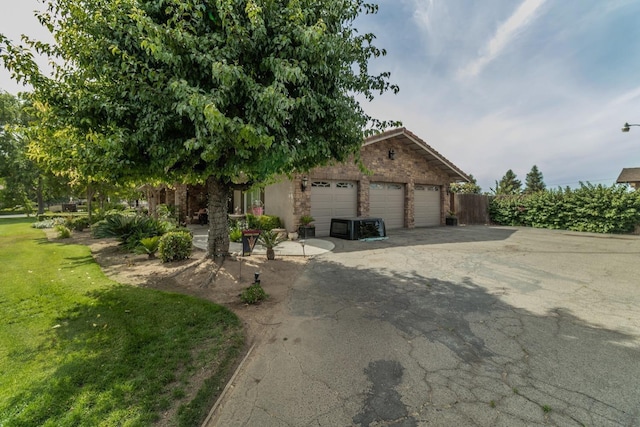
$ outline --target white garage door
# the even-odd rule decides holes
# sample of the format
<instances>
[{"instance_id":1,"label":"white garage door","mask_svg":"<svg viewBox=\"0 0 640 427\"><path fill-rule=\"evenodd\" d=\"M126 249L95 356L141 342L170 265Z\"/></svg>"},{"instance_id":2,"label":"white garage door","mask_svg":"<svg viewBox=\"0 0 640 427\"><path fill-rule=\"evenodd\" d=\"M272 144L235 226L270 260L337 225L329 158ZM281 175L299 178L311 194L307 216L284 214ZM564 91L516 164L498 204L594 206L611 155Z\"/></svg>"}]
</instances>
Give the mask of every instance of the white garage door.
<instances>
[{"instance_id":1,"label":"white garage door","mask_svg":"<svg viewBox=\"0 0 640 427\"><path fill-rule=\"evenodd\" d=\"M357 186L356 182L346 181L330 181L313 181L311 184L311 216L315 219L314 223L316 227L316 236L328 236L330 232L330 226L331 218L352 218L357 216Z\"/></svg>"},{"instance_id":2,"label":"white garage door","mask_svg":"<svg viewBox=\"0 0 640 427\"><path fill-rule=\"evenodd\" d=\"M375 218L382 218L385 222L386 229L396 229L404 227L404 186L401 184L377 183L370 183L370 205L369 216Z\"/></svg>"},{"instance_id":3,"label":"white garage door","mask_svg":"<svg viewBox=\"0 0 640 427\"><path fill-rule=\"evenodd\" d=\"M439 187L435 186L416 185L414 188L414 200L415 210L414 215L416 227L437 226L441 225L441 201Z\"/></svg>"}]
</instances>

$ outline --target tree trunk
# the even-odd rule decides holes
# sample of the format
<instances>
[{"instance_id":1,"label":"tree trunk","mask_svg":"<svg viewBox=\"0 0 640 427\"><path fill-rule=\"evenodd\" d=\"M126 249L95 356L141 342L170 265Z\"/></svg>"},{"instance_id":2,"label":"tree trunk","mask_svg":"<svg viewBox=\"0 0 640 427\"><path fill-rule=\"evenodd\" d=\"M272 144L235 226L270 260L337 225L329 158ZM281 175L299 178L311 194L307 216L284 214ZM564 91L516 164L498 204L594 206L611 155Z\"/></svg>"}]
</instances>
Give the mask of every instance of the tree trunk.
<instances>
[{"instance_id":1,"label":"tree trunk","mask_svg":"<svg viewBox=\"0 0 640 427\"><path fill-rule=\"evenodd\" d=\"M208 238L208 256L216 260L221 260L229 254L229 238L227 208L227 203L229 188L225 183L211 176L207 180L208 204L208 219L209 223Z\"/></svg>"},{"instance_id":2,"label":"tree trunk","mask_svg":"<svg viewBox=\"0 0 640 427\"><path fill-rule=\"evenodd\" d=\"M43 181L42 176L38 176L37 193L37 201L38 205L37 214L40 215L44 213L45 208L44 204L43 189Z\"/></svg>"},{"instance_id":3,"label":"tree trunk","mask_svg":"<svg viewBox=\"0 0 640 427\"><path fill-rule=\"evenodd\" d=\"M92 218L92 200L95 194L95 190L92 188L91 184L87 184L86 194L87 196L87 204L88 216L90 222Z\"/></svg>"}]
</instances>

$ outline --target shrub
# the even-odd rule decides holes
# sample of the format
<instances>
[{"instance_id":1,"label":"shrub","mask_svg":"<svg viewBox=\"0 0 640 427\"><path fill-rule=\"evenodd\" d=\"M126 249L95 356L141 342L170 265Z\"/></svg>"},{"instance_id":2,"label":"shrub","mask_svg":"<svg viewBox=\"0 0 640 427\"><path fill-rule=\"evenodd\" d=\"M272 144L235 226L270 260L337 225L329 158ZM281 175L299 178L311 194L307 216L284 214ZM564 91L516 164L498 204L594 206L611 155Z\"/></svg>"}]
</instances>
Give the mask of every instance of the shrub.
<instances>
[{"instance_id":1,"label":"shrub","mask_svg":"<svg viewBox=\"0 0 640 427\"><path fill-rule=\"evenodd\" d=\"M240 296L241 301L247 304L255 304L268 298L268 295L261 286L260 283L254 283L242 292Z\"/></svg>"},{"instance_id":2,"label":"shrub","mask_svg":"<svg viewBox=\"0 0 640 427\"><path fill-rule=\"evenodd\" d=\"M82 231L90 226L90 222L88 216L84 216L78 217L70 216L65 219L65 225L69 228L75 231Z\"/></svg>"},{"instance_id":3,"label":"shrub","mask_svg":"<svg viewBox=\"0 0 640 427\"><path fill-rule=\"evenodd\" d=\"M31 227L38 229L48 229L56 227L58 225L64 225L65 223L65 218L61 218L57 217L59 218L52 218L46 219L32 223Z\"/></svg>"},{"instance_id":4,"label":"shrub","mask_svg":"<svg viewBox=\"0 0 640 427\"><path fill-rule=\"evenodd\" d=\"M70 238L72 233L71 234L71 230L67 227L63 225L56 225L55 228L58 234L58 238L63 239Z\"/></svg>"},{"instance_id":5,"label":"shrub","mask_svg":"<svg viewBox=\"0 0 640 427\"><path fill-rule=\"evenodd\" d=\"M103 238L112 237L117 239L130 250L134 250L138 245L140 240L147 237L159 236L164 234L166 230L167 224L149 217L143 216L135 216L116 214L107 216L105 219L95 224L92 229L93 235L98 238Z\"/></svg>"},{"instance_id":6,"label":"shrub","mask_svg":"<svg viewBox=\"0 0 640 427\"><path fill-rule=\"evenodd\" d=\"M159 250L160 236L155 236L151 237L147 237L140 240L139 244L136 248L136 253L147 254L149 258L155 258L155 253Z\"/></svg>"},{"instance_id":7,"label":"shrub","mask_svg":"<svg viewBox=\"0 0 640 427\"><path fill-rule=\"evenodd\" d=\"M542 191L526 195L495 197L490 204L490 214L493 222L504 225L527 226L545 228L604 233L623 233L633 231L636 225L640 223L640 192L630 192L623 186L606 187L601 185L581 184L579 189L563 189Z\"/></svg>"},{"instance_id":8,"label":"shrub","mask_svg":"<svg viewBox=\"0 0 640 427\"><path fill-rule=\"evenodd\" d=\"M258 221L259 225L258 228L262 230L267 231L271 230L275 228L281 228L281 223L280 218L276 216L266 215L262 215L258 217Z\"/></svg>"},{"instance_id":9,"label":"shrub","mask_svg":"<svg viewBox=\"0 0 640 427\"><path fill-rule=\"evenodd\" d=\"M238 227L233 227L235 228L231 228L229 235L230 241L235 242L240 242L242 238L242 229Z\"/></svg>"},{"instance_id":10,"label":"shrub","mask_svg":"<svg viewBox=\"0 0 640 427\"><path fill-rule=\"evenodd\" d=\"M160 238L159 247L160 258L161 258L163 262L168 262L186 259L191 255L192 249L192 235L187 231L173 231L165 234Z\"/></svg>"},{"instance_id":11,"label":"shrub","mask_svg":"<svg viewBox=\"0 0 640 427\"><path fill-rule=\"evenodd\" d=\"M260 222L257 216L248 213L247 215L246 213L246 227L249 229L260 229Z\"/></svg>"}]
</instances>

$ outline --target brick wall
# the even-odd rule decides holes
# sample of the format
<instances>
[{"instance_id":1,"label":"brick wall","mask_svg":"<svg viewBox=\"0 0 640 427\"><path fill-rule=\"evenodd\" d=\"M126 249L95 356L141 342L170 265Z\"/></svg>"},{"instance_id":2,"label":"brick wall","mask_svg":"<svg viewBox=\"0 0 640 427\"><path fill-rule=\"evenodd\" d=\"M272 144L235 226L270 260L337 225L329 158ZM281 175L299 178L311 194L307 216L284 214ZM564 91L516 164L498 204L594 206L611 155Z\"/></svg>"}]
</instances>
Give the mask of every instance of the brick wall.
<instances>
[{"instance_id":1,"label":"brick wall","mask_svg":"<svg viewBox=\"0 0 640 427\"><path fill-rule=\"evenodd\" d=\"M309 173L309 187L312 180L335 180L356 181L358 186L357 215L362 216L368 216L369 210L369 183L374 182L381 182L403 184L405 193L405 226L412 229L415 223L414 208L414 188L415 184L424 185L439 186L441 190L441 223L443 223L445 214L448 207L444 205L445 190L449 183L449 177L429 164L429 160L420 149L416 152L417 145L412 142L408 144L394 138L363 146L361 153L361 159L369 174L363 174L353 159L344 163L332 165L314 169ZM294 212L296 217L310 213L310 187L303 193L300 189L300 176L295 181L296 190ZM389 150L394 150L395 154L394 160L389 158Z\"/></svg>"}]
</instances>

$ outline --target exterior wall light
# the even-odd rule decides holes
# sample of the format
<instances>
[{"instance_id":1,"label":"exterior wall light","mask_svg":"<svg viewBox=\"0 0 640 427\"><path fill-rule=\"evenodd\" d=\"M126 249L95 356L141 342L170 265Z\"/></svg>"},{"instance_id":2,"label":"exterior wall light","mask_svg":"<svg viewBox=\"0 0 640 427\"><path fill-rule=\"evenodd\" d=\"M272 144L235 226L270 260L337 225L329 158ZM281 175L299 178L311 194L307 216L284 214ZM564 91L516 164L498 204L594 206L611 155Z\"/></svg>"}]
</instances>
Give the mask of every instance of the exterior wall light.
<instances>
[{"instance_id":1,"label":"exterior wall light","mask_svg":"<svg viewBox=\"0 0 640 427\"><path fill-rule=\"evenodd\" d=\"M392 160L395 160L395 150L391 149L388 152L388 158Z\"/></svg>"},{"instance_id":2,"label":"exterior wall light","mask_svg":"<svg viewBox=\"0 0 640 427\"><path fill-rule=\"evenodd\" d=\"M301 188L302 192L305 192L307 188L308 184L308 177L302 177L301 184Z\"/></svg>"}]
</instances>

